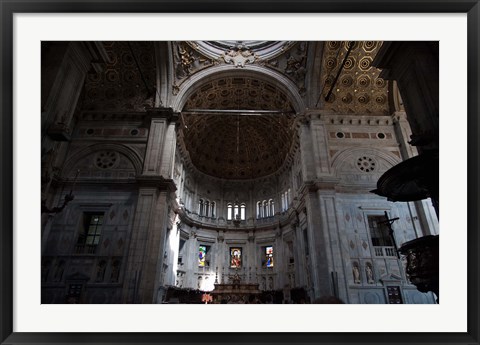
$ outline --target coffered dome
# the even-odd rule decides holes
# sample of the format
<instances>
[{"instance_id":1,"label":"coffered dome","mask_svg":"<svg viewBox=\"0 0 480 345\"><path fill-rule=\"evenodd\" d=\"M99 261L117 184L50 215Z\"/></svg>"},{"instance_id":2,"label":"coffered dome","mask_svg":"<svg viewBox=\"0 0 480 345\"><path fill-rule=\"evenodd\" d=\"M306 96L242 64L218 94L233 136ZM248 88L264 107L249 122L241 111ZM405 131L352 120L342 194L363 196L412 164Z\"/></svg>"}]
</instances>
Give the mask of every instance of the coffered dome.
<instances>
[{"instance_id":1,"label":"coffered dome","mask_svg":"<svg viewBox=\"0 0 480 345\"><path fill-rule=\"evenodd\" d=\"M272 174L282 166L290 150L294 136L293 122L294 116L293 108L287 96L275 86L264 81L250 77L228 77L210 81L197 88L196 92L191 94L182 111L183 124L180 135L193 165L203 173L220 178L235 179L252 179Z\"/></svg>"}]
</instances>

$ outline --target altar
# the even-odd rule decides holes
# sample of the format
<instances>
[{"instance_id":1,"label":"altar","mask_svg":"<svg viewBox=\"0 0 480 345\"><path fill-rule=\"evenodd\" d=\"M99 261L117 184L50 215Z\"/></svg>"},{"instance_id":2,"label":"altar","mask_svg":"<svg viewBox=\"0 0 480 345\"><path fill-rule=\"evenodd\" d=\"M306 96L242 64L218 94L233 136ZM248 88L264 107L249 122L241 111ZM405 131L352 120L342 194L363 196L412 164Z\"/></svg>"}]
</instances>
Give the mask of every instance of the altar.
<instances>
[{"instance_id":1,"label":"altar","mask_svg":"<svg viewBox=\"0 0 480 345\"><path fill-rule=\"evenodd\" d=\"M215 283L214 285L214 289L211 293L214 303L235 303L239 304L246 303L259 303L259 297L262 293L259 289L259 283L242 283L239 275L235 273L235 275L229 278L233 281L230 283L225 283L221 284Z\"/></svg>"}]
</instances>

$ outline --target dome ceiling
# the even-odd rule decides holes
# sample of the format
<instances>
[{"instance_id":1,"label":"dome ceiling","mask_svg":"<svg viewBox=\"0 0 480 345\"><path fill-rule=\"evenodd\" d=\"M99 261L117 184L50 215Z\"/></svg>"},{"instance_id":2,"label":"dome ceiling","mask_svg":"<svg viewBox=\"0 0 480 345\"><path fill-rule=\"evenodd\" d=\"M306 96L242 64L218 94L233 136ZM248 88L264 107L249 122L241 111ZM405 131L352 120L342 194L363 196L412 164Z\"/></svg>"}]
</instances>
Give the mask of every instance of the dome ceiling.
<instances>
[{"instance_id":1,"label":"dome ceiling","mask_svg":"<svg viewBox=\"0 0 480 345\"><path fill-rule=\"evenodd\" d=\"M241 77L229 77L215 80L201 86L190 97L186 103L182 112L183 123L180 136L183 138L185 147L194 166L203 173L220 178L237 179L253 179L274 173L282 166L290 150L294 136L293 121L293 108L285 94L270 84L253 78Z\"/></svg>"},{"instance_id":2,"label":"dome ceiling","mask_svg":"<svg viewBox=\"0 0 480 345\"><path fill-rule=\"evenodd\" d=\"M190 96L182 111L191 111L195 109L214 109L237 110L271 110L289 112L294 110L286 95L277 88L260 80L246 77L231 77L216 80L205 84Z\"/></svg>"}]
</instances>

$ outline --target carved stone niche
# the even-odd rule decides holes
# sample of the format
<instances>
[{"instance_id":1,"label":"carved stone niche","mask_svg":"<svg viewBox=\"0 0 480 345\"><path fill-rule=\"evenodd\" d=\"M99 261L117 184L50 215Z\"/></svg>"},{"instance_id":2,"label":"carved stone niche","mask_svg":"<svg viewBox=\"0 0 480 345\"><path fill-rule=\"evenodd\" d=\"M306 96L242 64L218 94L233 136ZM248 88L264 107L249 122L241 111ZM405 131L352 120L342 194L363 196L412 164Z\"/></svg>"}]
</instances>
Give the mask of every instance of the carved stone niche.
<instances>
[{"instance_id":1,"label":"carved stone niche","mask_svg":"<svg viewBox=\"0 0 480 345\"><path fill-rule=\"evenodd\" d=\"M406 272L411 283L416 286L419 291L425 293L430 291L435 293L437 297L437 303L439 299L439 236L429 235L404 243L399 250L401 254L406 256L407 261Z\"/></svg>"}]
</instances>

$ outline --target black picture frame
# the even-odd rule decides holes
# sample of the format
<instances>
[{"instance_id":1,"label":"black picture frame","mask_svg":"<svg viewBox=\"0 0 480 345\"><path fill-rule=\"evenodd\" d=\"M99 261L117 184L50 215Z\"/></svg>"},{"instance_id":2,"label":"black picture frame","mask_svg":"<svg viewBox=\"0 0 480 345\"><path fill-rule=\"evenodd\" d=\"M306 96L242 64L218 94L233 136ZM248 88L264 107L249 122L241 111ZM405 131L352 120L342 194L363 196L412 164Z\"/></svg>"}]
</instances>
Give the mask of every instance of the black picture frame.
<instances>
[{"instance_id":1,"label":"black picture frame","mask_svg":"<svg viewBox=\"0 0 480 345\"><path fill-rule=\"evenodd\" d=\"M400 1L372 0L363 1L343 0L252 1L224 0L197 1L167 0L136 1L84 0L73 1L61 0L42 0L34 1L12 0L0 0L1 18L1 41L0 102L1 106L0 123L1 152L0 187L1 203L0 222L0 338L1 344L187 344L209 343L262 344L272 343L293 344L434 344L479 344L479 259L478 250L480 246L478 233L479 227L478 197L479 193L479 109L478 105L479 87L479 25L480 5L478 0L422 0ZM200 333L13 333L13 327L13 209L13 119L13 14L18 13L182 13L224 13L228 12L249 13L428 13L468 13L468 161L468 222L468 311L467 332L463 333L230 333L214 332L203 338Z\"/></svg>"}]
</instances>

